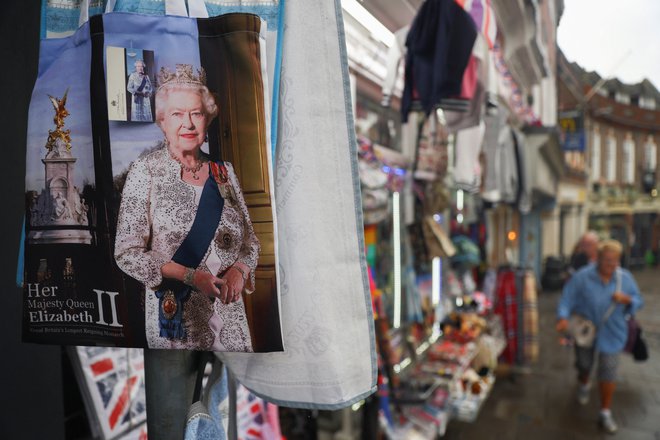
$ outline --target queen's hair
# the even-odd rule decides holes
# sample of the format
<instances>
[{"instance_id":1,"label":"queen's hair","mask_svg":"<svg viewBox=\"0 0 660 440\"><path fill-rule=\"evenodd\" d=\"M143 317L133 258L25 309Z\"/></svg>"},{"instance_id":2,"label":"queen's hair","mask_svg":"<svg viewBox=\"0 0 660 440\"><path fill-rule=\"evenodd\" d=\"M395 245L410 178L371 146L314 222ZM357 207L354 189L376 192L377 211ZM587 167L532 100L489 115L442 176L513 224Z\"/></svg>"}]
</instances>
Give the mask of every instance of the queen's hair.
<instances>
[{"instance_id":1,"label":"queen's hair","mask_svg":"<svg viewBox=\"0 0 660 440\"><path fill-rule=\"evenodd\" d=\"M201 96L204 113L207 117L207 126L218 115L218 107L214 97L207 87L201 84L193 84L185 83L183 84L173 84L162 87L157 91L155 99L156 106L156 122L159 126L165 117L164 113L166 109L170 92L175 91L190 91L198 94Z\"/></svg>"}]
</instances>

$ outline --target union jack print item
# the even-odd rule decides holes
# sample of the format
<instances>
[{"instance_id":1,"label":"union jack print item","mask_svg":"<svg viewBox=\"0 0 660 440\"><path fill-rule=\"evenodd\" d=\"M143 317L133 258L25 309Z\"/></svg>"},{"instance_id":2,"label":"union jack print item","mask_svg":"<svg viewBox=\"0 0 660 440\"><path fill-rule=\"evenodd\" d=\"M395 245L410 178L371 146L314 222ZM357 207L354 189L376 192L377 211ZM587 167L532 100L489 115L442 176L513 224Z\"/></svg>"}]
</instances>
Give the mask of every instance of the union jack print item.
<instances>
[{"instance_id":1,"label":"union jack print item","mask_svg":"<svg viewBox=\"0 0 660 440\"><path fill-rule=\"evenodd\" d=\"M282 437L280 430L277 406L266 402L252 394L248 389L241 385L237 388L237 416L238 436L239 440L280 440Z\"/></svg>"},{"instance_id":2,"label":"union jack print item","mask_svg":"<svg viewBox=\"0 0 660 440\"><path fill-rule=\"evenodd\" d=\"M131 430L130 437L140 440L146 440L146 428L133 431L136 427L143 425L146 420L146 409L144 385L144 365L142 349L135 349L104 347L75 347L74 365L77 357L78 380L92 424L92 429L97 431L101 439L116 439Z\"/></svg>"}]
</instances>

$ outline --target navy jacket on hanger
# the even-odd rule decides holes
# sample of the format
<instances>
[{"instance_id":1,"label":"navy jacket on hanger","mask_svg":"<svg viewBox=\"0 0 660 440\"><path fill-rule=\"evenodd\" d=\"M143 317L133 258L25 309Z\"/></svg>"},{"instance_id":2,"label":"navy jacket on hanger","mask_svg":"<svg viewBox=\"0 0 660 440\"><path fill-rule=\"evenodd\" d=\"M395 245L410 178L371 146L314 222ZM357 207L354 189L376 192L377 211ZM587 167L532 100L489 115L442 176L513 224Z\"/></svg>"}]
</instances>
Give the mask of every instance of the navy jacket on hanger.
<instances>
[{"instance_id":1,"label":"navy jacket on hanger","mask_svg":"<svg viewBox=\"0 0 660 440\"><path fill-rule=\"evenodd\" d=\"M406 41L407 49L405 71L405 83L402 101L402 120L406 122L414 100L418 98L425 113L429 114L441 99L460 95L463 75L468 63L475 41L477 33L475 23L466 11L453 0L427 0L422 6L414 20Z\"/></svg>"}]
</instances>

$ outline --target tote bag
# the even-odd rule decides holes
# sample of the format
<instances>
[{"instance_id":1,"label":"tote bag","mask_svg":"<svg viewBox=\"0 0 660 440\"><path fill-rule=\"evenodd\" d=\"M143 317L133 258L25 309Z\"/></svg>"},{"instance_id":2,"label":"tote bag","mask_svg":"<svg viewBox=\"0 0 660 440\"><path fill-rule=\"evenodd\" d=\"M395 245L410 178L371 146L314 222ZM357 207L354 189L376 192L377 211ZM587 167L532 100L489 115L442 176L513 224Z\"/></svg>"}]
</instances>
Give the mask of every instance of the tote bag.
<instances>
[{"instance_id":1,"label":"tote bag","mask_svg":"<svg viewBox=\"0 0 660 440\"><path fill-rule=\"evenodd\" d=\"M269 94L265 71L264 22L251 14L229 14L213 18L162 17L123 13L96 14L69 37L42 40L39 72L31 100L27 153L26 188L27 231L25 244L24 289L24 341L73 345L102 345L224 351L278 351L282 349L277 288L276 248L271 171ZM197 190L181 181L178 167L168 153L166 134L169 109L179 109L180 94L197 96L201 110L211 122L202 149L210 160L209 180ZM221 275L238 261L249 267L245 288L256 293L239 295L225 305L181 284L164 290L159 268L192 243L199 260L187 266ZM220 208L203 209L208 188ZM131 86L139 66L145 73ZM209 213L223 213L210 224ZM205 125L195 131L203 138ZM194 226L206 223L205 230Z\"/></svg>"},{"instance_id":2,"label":"tote bag","mask_svg":"<svg viewBox=\"0 0 660 440\"><path fill-rule=\"evenodd\" d=\"M268 20L267 49L270 88L272 92L273 130L277 137L275 189L278 212L278 275L282 305L282 328L285 352L280 354L223 355L223 359L241 382L257 395L281 405L308 408L337 409L359 401L376 390L376 365L373 324L366 267L354 130L341 6L339 1L306 2L298 0L277 1L253 1L206 1L211 16L219 11L229 12L233 8L246 8ZM161 4L151 12L162 15L165 1L133 0L141 5ZM118 0L115 9L121 10L127 3ZM262 16L263 8L269 8L270 18ZM270 43L276 31L278 44ZM273 20L273 5L279 10Z\"/></svg>"}]
</instances>

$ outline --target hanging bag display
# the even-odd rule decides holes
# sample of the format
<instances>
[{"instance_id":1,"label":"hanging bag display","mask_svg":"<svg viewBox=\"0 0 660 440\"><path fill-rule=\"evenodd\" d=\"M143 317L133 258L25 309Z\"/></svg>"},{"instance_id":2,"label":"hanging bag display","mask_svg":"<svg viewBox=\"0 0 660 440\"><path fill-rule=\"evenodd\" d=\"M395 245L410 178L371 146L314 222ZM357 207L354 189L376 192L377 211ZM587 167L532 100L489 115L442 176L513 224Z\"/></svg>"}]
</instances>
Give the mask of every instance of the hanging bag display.
<instances>
[{"instance_id":1,"label":"hanging bag display","mask_svg":"<svg viewBox=\"0 0 660 440\"><path fill-rule=\"evenodd\" d=\"M271 179L270 110L265 61L265 23L256 15L235 13L211 18L192 18L175 15L162 17L123 13L94 15L69 37L42 40L39 70L30 105L26 173L26 222L23 337L24 341L73 345L99 345L245 352L282 350L275 256L275 218ZM183 0L166 1L166 13L188 14ZM206 15L203 1L188 1L190 13ZM86 21L87 5L82 5L80 22ZM145 93L146 84L153 85L154 93Z\"/></svg>"},{"instance_id":2,"label":"hanging bag display","mask_svg":"<svg viewBox=\"0 0 660 440\"><path fill-rule=\"evenodd\" d=\"M329 0L313 3L296 0L265 2L258 1L208 0L205 4L210 16L231 12L253 13L267 20L266 47L260 60L267 60L268 90L272 92L271 143L277 146L274 185L278 210L277 248L267 246L273 266L268 273L276 274L281 295L282 333L286 350L282 353L255 354L227 353L220 355L239 381L256 394L271 401L297 407L335 409L357 402L376 390L376 371L373 323L364 249L363 229L349 78L340 2ZM134 11L159 16L163 14L169 0L118 0L112 7L116 11ZM267 297L262 302L272 309L278 303ZM58 20L47 20L48 31ZM254 293L248 299L264 298ZM308 44L313 34L315 44ZM224 158L236 164L235 158ZM279 328L270 334L279 335ZM222 133L232 135L231 129Z\"/></svg>"}]
</instances>

